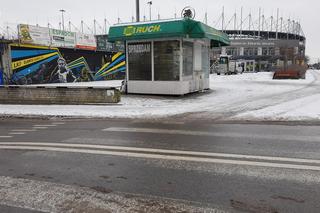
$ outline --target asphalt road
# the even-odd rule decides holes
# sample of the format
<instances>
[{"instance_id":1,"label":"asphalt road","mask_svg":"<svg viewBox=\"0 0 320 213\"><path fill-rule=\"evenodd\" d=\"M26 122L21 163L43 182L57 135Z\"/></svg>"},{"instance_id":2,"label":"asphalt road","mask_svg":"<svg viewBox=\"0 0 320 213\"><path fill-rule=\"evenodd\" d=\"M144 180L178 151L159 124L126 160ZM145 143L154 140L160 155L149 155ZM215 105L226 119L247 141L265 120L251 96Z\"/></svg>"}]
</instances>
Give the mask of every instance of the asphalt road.
<instances>
[{"instance_id":1,"label":"asphalt road","mask_svg":"<svg viewBox=\"0 0 320 213\"><path fill-rule=\"evenodd\" d=\"M256 124L236 124L159 121L149 122L137 120L42 120L2 119L0 123L0 212L116 212L183 212L320 212L320 126ZM109 201L112 205L106 206Z\"/></svg>"}]
</instances>

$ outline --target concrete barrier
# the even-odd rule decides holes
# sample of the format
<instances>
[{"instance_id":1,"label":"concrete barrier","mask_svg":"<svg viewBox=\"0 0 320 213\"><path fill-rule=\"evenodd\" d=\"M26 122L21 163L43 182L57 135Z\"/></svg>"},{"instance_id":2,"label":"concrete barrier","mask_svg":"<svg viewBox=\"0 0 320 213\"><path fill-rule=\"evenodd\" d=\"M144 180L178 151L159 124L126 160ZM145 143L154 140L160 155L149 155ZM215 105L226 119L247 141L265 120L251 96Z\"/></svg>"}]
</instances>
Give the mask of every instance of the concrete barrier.
<instances>
[{"instance_id":1,"label":"concrete barrier","mask_svg":"<svg viewBox=\"0 0 320 213\"><path fill-rule=\"evenodd\" d=\"M57 87L53 88L39 87L15 86L5 86L0 88L0 104L60 104L64 105L71 104L69 105L90 104L99 104L116 103L120 102L121 98L121 94L119 90L115 88L94 88L90 87L86 88L77 88Z\"/></svg>"}]
</instances>

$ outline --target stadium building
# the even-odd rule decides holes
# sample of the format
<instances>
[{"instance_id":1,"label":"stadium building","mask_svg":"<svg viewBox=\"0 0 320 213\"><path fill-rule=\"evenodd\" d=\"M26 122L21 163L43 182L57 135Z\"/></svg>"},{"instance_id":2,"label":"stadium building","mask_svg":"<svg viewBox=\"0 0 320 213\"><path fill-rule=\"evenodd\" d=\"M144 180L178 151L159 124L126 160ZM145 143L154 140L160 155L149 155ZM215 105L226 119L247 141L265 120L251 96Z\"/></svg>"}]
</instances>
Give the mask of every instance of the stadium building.
<instances>
[{"instance_id":1,"label":"stadium building","mask_svg":"<svg viewBox=\"0 0 320 213\"><path fill-rule=\"evenodd\" d=\"M228 56L231 61L240 62L245 64L245 71L272 71L286 66L295 65L293 64L303 65L305 60L306 39L302 30L300 23L293 20L281 18L277 14L277 18L272 17L266 19L264 15L260 15L255 21L250 13L246 18L238 20L236 13L226 25L224 15L223 13L220 19L222 19L220 29L226 33L227 33L231 41L231 45L227 47L215 48L212 53L212 60L214 61L221 56ZM231 28L229 24L233 25Z\"/></svg>"}]
</instances>

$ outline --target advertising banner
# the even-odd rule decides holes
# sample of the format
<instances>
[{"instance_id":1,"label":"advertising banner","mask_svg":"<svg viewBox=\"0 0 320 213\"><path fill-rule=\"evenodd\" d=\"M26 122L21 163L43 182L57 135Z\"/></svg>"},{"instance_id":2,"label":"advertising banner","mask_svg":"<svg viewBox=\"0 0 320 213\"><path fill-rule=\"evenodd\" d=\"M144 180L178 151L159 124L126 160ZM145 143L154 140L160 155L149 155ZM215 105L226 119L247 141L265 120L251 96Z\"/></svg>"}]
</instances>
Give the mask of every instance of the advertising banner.
<instances>
[{"instance_id":1,"label":"advertising banner","mask_svg":"<svg viewBox=\"0 0 320 213\"><path fill-rule=\"evenodd\" d=\"M97 50L102 51L108 51L112 50L113 46L112 48L112 43L107 42L108 36L106 35L96 35L97 46Z\"/></svg>"},{"instance_id":2,"label":"advertising banner","mask_svg":"<svg viewBox=\"0 0 320 213\"><path fill-rule=\"evenodd\" d=\"M20 41L23 43L36 44L41 45L50 46L51 43L50 32L48 28L41 27L29 25L21 24L17 27L19 28L19 33Z\"/></svg>"},{"instance_id":3,"label":"advertising banner","mask_svg":"<svg viewBox=\"0 0 320 213\"><path fill-rule=\"evenodd\" d=\"M61 30L54 29L50 29L50 34L51 38L52 46L59 47L70 47L74 48L76 45L76 33L74 32L65 31Z\"/></svg>"},{"instance_id":4,"label":"advertising banner","mask_svg":"<svg viewBox=\"0 0 320 213\"><path fill-rule=\"evenodd\" d=\"M124 52L125 47L123 42L118 42L112 43L108 42L108 36L106 35L97 35L96 38L97 46L97 50L101 51L116 52Z\"/></svg>"},{"instance_id":5,"label":"advertising banner","mask_svg":"<svg viewBox=\"0 0 320 213\"><path fill-rule=\"evenodd\" d=\"M96 50L97 48L96 40L94 35L84 34L80 33L76 33L76 48L80 49L91 50Z\"/></svg>"}]
</instances>

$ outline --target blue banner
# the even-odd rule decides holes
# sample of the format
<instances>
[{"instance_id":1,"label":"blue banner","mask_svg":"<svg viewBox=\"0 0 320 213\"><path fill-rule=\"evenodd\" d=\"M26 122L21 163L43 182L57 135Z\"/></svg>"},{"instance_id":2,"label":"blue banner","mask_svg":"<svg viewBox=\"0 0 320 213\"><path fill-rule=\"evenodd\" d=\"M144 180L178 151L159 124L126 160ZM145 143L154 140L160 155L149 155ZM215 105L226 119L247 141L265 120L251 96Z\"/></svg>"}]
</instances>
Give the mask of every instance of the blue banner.
<instances>
[{"instance_id":1,"label":"blue banner","mask_svg":"<svg viewBox=\"0 0 320 213\"><path fill-rule=\"evenodd\" d=\"M0 86L3 86L4 84L3 75L3 71L0 67Z\"/></svg>"}]
</instances>

